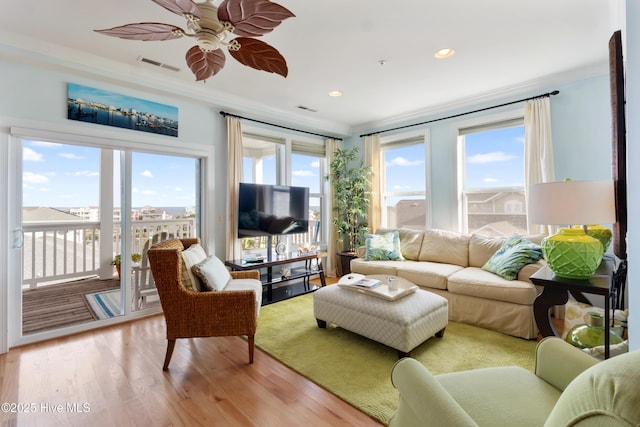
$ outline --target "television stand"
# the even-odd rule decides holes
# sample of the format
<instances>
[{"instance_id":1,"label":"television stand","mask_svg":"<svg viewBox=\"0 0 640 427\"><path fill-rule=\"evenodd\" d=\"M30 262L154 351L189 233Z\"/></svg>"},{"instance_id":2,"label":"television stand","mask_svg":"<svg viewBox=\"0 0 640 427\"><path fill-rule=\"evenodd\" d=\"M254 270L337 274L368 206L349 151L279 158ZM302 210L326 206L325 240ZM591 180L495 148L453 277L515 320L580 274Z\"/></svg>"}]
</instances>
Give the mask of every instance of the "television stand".
<instances>
[{"instance_id":1,"label":"television stand","mask_svg":"<svg viewBox=\"0 0 640 427\"><path fill-rule=\"evenodd\" d=\"M327 253L322 252L304 253L306 254L289 253L264 260L260 262L247 262L243 260L234 260L228 261L224 263L234 271L260 270L260 277L263 287L263 306L268 304L314 291L317 287L311 285L310 280L311 276L319 276L322 287L326 286L322 258L327 257ZM279 269L273 269L279 266L289 266L290 272L289 276L283 277ZM317 269L312 268L313 259L317 261ZM297 263L304 263L304 266L292 266Z\"/></svg>"}]
</instances>

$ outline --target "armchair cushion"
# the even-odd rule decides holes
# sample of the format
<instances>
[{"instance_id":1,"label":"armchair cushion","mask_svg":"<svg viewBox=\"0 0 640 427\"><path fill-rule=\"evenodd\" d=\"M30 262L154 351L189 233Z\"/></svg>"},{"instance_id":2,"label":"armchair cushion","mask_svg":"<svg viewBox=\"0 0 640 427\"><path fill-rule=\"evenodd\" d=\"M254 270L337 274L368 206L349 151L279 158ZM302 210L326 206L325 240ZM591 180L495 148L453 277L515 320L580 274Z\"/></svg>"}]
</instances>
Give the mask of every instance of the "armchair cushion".
<instances>
[{"instance_id":1,"label":"armchair cushion","mask_svg":"<svg viewBox=\"0 0 640 427\"><path fill-rule=\"evenodd\" d=\"M231 275L223 263L215 256L211 255L201 262L192 267L192 271L201 281L203 287L202 291L223 291L231 279Z\"/></svg>"},{"instance_id":2,"label":"armchair cushion","mask_svg":"<svg viewBox=\"0 0 640 427\"><path fill-rule=\"evenodd\" d=\"M599 363L588 370L583 372L568 385L550 415L545 426L572 426L576 425L595 426L640 426L640 390L637 386L640 382L640 350L620 355Z\"/></svg>"},{"instance_id":3,"label":"armchair cushion","mask_svg":"<svg viewBox=\"0 0 640 427\"><path fill-rule=\"evenodd\" d=\"M240 278L236 279L231 279L224 290L229 291L252 290L255 292L255 296L257 305L256 313L259 314L260 309L262 301L262 284L259 280L251 278Z\"/></svg>"},{"instance_id":4,"label":"armchair cushion","mask_svg":"<svg viewBox=\"0 0 640 427\"><path fill-rule=\"evenodd\" d=\"M182 251L183 268L182 271L182 283L185 288L197 292L201 291L202 285L200 280L192 271L193 266L205 260L207 257L206 253L200 244L194 244Z\"/></svg>"},{"instance_id":5,"label":"armchair cushion","mask_svg":"<svg viewBox=\"0 0 640 427\"><path fill-rule=\"evenodd\" d=\"M414 359L406 358L399 360L392 370L392 383L399 390L400 398L397 412L388 424L392 427L421 426L486 426L512 425L521 426L623 426L640 425L640 395L636 385L640 379L640 372L637 368L640 358L640 351L612 358L601 363L557 337L547 337L537 345L535 374L519 367L503 367L479 369L433 376L423 365Z\"/></svg>"}]
</instances>

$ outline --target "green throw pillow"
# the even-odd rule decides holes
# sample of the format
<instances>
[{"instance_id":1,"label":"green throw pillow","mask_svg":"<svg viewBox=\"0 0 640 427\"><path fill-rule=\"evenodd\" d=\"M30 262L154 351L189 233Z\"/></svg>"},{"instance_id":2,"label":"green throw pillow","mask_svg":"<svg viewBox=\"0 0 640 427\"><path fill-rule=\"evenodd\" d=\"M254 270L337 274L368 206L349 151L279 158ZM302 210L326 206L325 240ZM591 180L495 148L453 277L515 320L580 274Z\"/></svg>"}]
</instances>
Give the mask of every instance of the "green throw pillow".
<instances>
[{"instance_id":1,"label":"green throw pillow","mask_svg":"<svg viewBox=\"0 0 640 427\"><path fill-rule=\"evenodd\" d=\"M512 280L516 279L519 272L525 265L539 261L542 257L542 251L540 246L516 234L510 236L502 246L482 267L482 269L496 274L507 280Z\"/></svg>"},{"instance_id":2,"label":"green throw pillow","mask_svg":"<svg viewBox=\"0 0 640 427\"><path fill-rule=\"evenodd\" d=\"M384 260L404 260L401 251L399 234L396 230L394 232L382 234L369 234L365 235L365 261Z\"/></svg>"}]
</instances>

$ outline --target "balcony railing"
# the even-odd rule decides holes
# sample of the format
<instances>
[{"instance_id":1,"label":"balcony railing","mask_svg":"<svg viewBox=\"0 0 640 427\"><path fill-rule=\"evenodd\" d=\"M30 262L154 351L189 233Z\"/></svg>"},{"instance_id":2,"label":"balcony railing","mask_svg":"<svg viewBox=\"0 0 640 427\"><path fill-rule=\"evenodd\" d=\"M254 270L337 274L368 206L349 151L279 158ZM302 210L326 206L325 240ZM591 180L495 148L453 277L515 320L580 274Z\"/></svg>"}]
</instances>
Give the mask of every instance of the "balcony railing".
<instances>
[{"instance_id":1,"label":"balcony railing","mask_svg":"<svg viewBox=\"0 0 640 427\"><path fill-rule=\"evenodd\" d=\"M102 266L110 266L113 256L120 253L121 241L121 230L120 223L114 223L112 252L100 255L100 222L77 222L51 223L23 223L24 240L23 249L23 287L35 288L43 284L49 284L98 275ZM195 218L182 218L166 220L141 220L132 222L132 253L144 253L147 243L156 235L163 235L167 238L180 238L195 236Z\"/></svg>"}]
</instances>

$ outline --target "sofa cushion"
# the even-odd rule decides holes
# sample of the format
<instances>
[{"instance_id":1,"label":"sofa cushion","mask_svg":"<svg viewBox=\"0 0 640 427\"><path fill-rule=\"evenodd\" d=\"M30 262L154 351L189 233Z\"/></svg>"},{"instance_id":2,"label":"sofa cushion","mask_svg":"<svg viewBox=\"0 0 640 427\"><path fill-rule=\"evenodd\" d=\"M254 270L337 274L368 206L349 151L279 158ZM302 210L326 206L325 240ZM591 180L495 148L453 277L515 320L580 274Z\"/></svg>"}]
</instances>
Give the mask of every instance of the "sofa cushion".
<instances>
[{"instance_id":1,"label":"sofa cushion","mask_svg":"<svg viewBox=\"0 0 640 427\"><path fill-rule=\"evenodd\" d=\"M406 261L397 269L397 276L404 278L422 287L446 290L448 286L448 278L454 273L464 268L457 265L423 261L416 262L410 261Z\"/></svg>"},{"instance_id":2,"label":"sofa cushion","mask_svg":"<svg viewBox=\"0 0 640 427\"><path fill-rule=\"evenodd\" d=\"M365 261L364 258L356 258L351 260L350 266L352 272L367 275L381 274L397 276L398 268L404 268L404 261Z\"/></svg>"},{"instance_id":3,"label":"sofa cushion","mask_svg":"<svg viewBox=\"0 0 640 427\"><path fill-rule=\"evenodd\" d=\"M466 267L469 265L469 244L470 236L445 230L430 229L424 231L424 237L419 257L419 261L427 261L451 264Z\"/></svg>"},{"instance_id":4,"label":"sofa cushion","mask_svg":"<svg viewBox=\"0 0 640 427\"><path fill-rule=\"evenodd\" d=\"M538 293L536 288L532 283L515 280L507 280L499 276L476 267L468 267L452 274L448 280L448 288L449 292L459 294L473 296L480 298L509 302L517 304L532 305Z\"/></svg>"},{"instance_id":5,"label":"sofa cushion","mask_svg":"<svg viewBox=\"0 0 640 427\"><path fill-rule=\"evenodd\" d=\"M482 269L496 274L508 280L515 280L521 268L528 264L536 262L542 258L542 250L540 246L529 241L521 236L515 234L510 237L507 240L502 246L482 267Z\"/></svg>"},{"instance_id":6,"label":"sofa cushion","mask_svg":"<svg viewBox=\"0 0 640 427\"><path fill-rule=\"evenodd\" d=\"M474 267L481 267L500 249L507 239L506 237L491 237L475 234L470 237L469 246L469 266Z\"/></svg>"},{"instance_id":7,"label":"sofa cushion","mask_svg":"<svg viewBox=\"0 0 640 427\"><path fill-rule=\"evenodd\" d=\"M382 234L390 232L397 231L399 235L401 251L403 256L406 260L418 260L423 240L424 234L424 230L418 230L402 228L398 229L378 229L376 233L378 234Z\"/></svg>"},{"instance_id":8,"label":"sofa cushion","mask_svg":"<svg viewBox=\"0 0 640 427\"><path fill-rule=\"evenodd\" d=\"M401 252L399 235L397 231L381 234L365 234L365 261L392 260L404 260Z\"/></svg>"}]
</instances>

